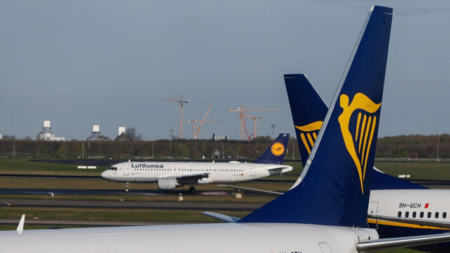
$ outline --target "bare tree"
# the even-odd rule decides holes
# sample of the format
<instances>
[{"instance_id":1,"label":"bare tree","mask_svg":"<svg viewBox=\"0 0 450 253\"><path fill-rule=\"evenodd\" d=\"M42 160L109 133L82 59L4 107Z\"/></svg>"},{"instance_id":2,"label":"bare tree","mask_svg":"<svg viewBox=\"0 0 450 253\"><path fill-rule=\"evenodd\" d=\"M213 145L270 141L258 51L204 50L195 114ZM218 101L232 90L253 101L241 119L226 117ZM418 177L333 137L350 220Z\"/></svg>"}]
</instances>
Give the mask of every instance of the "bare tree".
<instances>
[{"instance_id":1,"label":"bare tree","mask_svg":"<svg viewBox=\"0 0 450 253\"><path fill-rule=\"evenodd\" d=\"M134 127L130 127L132 128L127 128L125 132L125 133L127 136L129 140L134 141L142 141L143 139L143 137L141 133L137 134L136 128Z\"/></svg>"}]
</instances>

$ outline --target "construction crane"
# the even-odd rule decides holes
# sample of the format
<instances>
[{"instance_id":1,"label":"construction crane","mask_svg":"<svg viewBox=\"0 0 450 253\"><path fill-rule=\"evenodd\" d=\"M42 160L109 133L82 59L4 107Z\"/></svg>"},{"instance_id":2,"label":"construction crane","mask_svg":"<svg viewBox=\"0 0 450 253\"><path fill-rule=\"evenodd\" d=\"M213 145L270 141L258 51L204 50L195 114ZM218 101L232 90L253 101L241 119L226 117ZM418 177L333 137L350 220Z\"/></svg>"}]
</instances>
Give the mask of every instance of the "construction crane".
<instances>
[{"instance_id":1,"label":"construction crane","mask_svg":"<svg viewBox=\"0 0 450 253\"><path fill-rule=\"evenodd\" d=\"M166 99L162 101L169 102L175 102L180 104L180 139L184 138L183 137L183 104L185 103L189 103L189 100L183 100L183 96L181 95L179 100L170 100Z\"/></svg>"},{"instance_id":2,"label":"construction crane","mask_svg":"<svg viewBox=\"0 0 450 253\"><path fill-rule=\"evenodd\" d=\"M252 138L250 137L256 138L257 136L257 122L258 118L260 121L262 118L263 117L249 116L244 116L244 118L249 118L254 120L254 133L248 137Z\"/></svg>"},{"instance_id":3,"label":"construction crane","mask_svg":"<svg viewBox=\"0 0 450 253\"><path fill-rule=\"evenodd\" d=\"M243 108L243 104L241 104L240 108L238 105L237 109L230 109L226 111L229 112L238 112L241 120L241 140L245 139L244 138L244 130L245 130L247 137L248 140L251 140L251 135L249 135L246 127L244 119L246 118L245 112L250 111L270 111L281 110L281 108L257 108L245 109ZM253 135L256 137L256 120L258 119L254 119L255 125L254 124L255 131ZM248 116L252 118L256 116Z\"/></svg>"},{"instance_id":4,"label":"construction crane","mask_svg":"<svg viewBox=\"0 0 450 253\"><path fill-rule=\"evenodd\" d=\"M192 122L193 124L193 137L195 140L198 139L199 133L202 127L205 122L220 122L220 120L206 120L207 115L208 115L212 105L212 103L211 102L203 117L201 120L193 119L195 120L188 120L188 123ZM200 123L199 127L198 125L197 127L196 123Z\"/></svg>"}]
</instances>

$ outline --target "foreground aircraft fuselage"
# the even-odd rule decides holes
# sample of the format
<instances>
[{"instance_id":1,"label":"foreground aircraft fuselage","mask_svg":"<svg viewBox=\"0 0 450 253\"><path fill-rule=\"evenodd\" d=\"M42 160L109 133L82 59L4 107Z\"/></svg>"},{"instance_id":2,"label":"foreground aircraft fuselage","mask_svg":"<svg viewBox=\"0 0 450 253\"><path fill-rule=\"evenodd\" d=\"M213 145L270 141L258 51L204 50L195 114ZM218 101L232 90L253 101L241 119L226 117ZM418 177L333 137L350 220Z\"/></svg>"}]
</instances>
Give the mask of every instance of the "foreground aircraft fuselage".
<instances>
[{"instance_id":1,"label":"foreground aircraft fuselage","mask_svg":"<svg viewBox=\"0 0 450 253\"><path fill-rule=\"evenodd\" d=\"M216 252L241 252L245 253L278 252L295 252L299 253L322 252L344 253L355 252L355 244L370 239L377 239L376 231L372 229L361 229L298 224L204 224L200 225L179 225L107 228L102 228L26 231L19 236L16 231L6 232L0 232L0 238L1 252L61 252L67 253L92 252L98 253L131 252L135 253L146 252L203 252L207 253Z\"/></svg>"}]
</instances>

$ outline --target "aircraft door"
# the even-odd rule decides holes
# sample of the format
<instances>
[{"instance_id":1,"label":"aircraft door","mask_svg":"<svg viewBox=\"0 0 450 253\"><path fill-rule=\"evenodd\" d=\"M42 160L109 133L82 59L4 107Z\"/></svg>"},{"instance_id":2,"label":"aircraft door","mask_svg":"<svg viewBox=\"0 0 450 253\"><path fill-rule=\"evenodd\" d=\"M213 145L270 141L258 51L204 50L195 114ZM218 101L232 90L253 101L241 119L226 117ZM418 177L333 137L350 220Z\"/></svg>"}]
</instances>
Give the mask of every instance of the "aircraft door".
<instances>
[{"instance_id":1,"label":"aircraft door","mask_svg":"<svg viewBox=\"0 0 450 253\"><path fill-rule=\"evenodd\" d=\"M256 177L256 172L254 168L253 167L250 171L250 176L252 177Z\"/></svg>"},{"instance_id":2,"label":"aircraft door","mask_svg":"<svg viewBox=\"0 0 450 253\"><path fill-rule=\"evenodd\" d=\"M320 241L319 246L321 249L323 253L332 253L332 251L329 245L325 242L321 242Z\"/></svg>"},{"instance_id":3,"label":"aircraft door","mask_svg":"<svg viewBox=\"0 0 450 253\"><path fill-rule=\"evenodd\" d=\"M379 202L369 202L368 213L370 215L377 215L378 213L378 208ZM371 222L370 223L368 218L368 226L369 228L373 228L378 229L378 224L376 219L375 223ZM372 218L371 220L373 220Z\"/></svg>"}]
</instances>

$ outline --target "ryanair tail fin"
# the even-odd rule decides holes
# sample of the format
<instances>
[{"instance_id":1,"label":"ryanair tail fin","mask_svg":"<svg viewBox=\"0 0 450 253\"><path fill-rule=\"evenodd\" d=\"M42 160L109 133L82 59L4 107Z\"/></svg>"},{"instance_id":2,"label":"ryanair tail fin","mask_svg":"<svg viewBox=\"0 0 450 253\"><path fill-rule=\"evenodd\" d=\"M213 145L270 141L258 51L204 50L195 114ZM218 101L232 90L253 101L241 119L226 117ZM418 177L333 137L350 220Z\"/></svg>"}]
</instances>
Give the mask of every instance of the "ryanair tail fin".
<instances>
[{"instance_id":1,"label":"ryanair tail fin","mask_svg":"<svg viewBox=\"0 0 450 253\"><path fill-rule=\"evenodd\" d=\"M258 209L240 220L241 223L250 222L305 223L321 225L365 227L367 210L369 201L370 187L379 122L392 18L392 8L375 6L371 8L347 67L314 146L303 170L301 183L273 201Z\"/></svg>"},{"instance_id":2,"label":"ryanair tail fin","mask_svg":"<svg viewBox=\"0 0 450 253\"><path fill-rule=\"evenodd\" d=\"M285 133L283 133L278 136L275 140L263 154L260 158L255 161L254 163L263 164L283 164L284 157L289 139L290 134Z\"/></svg>"},{"instance_id":3,"label":"ryanair tail fin","mask_svg":"<svg viewBox=\"0 0 450 253\"><path fill-rule=\"evenodd\" d=\"M298 142L299 150L303 166L304 167L313 147L323 123L325 117L328 110L328 108L323 100L311 84L306 75L300 74L291 74L284 76L286 88L287 92L296 134Z\"/></svg>"},{"instance_id":4,"label":"ryanair tail fin","mask_svg":"<svg viewBox=\"0 0 450 253\"><path fill-rule=\"evenodd\" d=\"M306 75L300 74L290 74L284 76L287 92L296 133L303 167L304 167L321 128L328 109L328 107L308 79ZM372 183L372 190L405 189L427 189L426 187L409 182L386 174L378 170L374 167Z\"/></svg>"}]
</instances>

